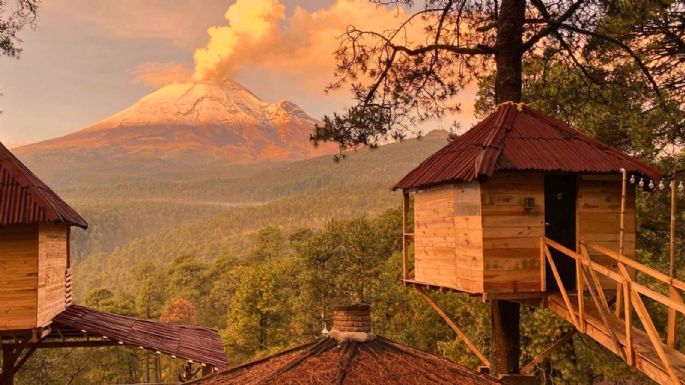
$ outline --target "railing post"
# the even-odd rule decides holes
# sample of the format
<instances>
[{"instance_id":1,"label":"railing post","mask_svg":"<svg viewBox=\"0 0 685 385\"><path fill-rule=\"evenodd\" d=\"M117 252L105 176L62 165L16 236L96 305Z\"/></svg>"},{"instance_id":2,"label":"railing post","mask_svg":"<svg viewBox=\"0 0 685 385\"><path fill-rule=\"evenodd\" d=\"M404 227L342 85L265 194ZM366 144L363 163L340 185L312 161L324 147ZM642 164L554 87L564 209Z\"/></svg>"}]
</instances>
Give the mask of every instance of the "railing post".
<instances>
[{"instance_id":1,"label":"railing post","mask_svg":"<svg viewBox=\"0 0 685 385\"><path fill-rule=\"evenodd\" d=\"M670 348L675 348L677 340L676 336L677 324L677 312L675 308L669 306L668 309L667 344ZM684 303L680 295L677 290L673 286L669 285L669 290L670 298L679 303Z\"/></svg>"},{"instance_id":2,"label":"railing post","mask_svg":"<svg viewBox=\"0 0 685 385\"><path fill-rule=\"evenodd\" d=\"M540 275L541 279L540 284L541 292L546 292L546 266L545 247L546 249L545 237L541 237L540 240Z\"/></svg>"},{"instance_id":3,"label":"railing post","mask_svg":"<svg viewBox=\"0 0 685 385\"><path fill-rule=\"evenodd\" d=\"M625 324L626 344L626 361L629 365L634 366L634 353L632 341L632 314L631 287L630 282L627 278L623 285L623 294L625 298L624 309Z\"/></svg>"},{"instance_id":4,"label":"railing post","mask_svg":"<svg viewBox=\"0 0 685 385\"><path fill-rule=\"evenodd\" d=\"M402 246L403 268L403 281L408 280L408 221L409 199L409 194L407 191L403 191L403 218L402 229L403 233L402 238Z\"/></svg>"},{"instance_id":5,"label":"railing post","mask_svg":"<svg viewBox=\"0 0 685 385\"><path fill-rule=\"evenodd\" d=\"M580 328L581 332L586 333L585 315L584 296L584 280L582 271L583 267L582 261L578 257L575 261L576 263L576 272L578 300L579 314L579 320Z\"/></svg>"}]
</instances>

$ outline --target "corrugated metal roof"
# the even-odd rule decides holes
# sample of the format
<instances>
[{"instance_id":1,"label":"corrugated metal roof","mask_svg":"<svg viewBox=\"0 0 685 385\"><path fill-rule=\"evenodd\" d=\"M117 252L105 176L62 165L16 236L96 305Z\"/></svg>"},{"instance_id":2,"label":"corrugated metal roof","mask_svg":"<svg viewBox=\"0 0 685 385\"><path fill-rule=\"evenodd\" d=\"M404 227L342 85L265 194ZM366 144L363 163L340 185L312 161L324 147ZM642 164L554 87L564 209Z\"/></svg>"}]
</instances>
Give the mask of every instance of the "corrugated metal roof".
<instances>
[{"instance_id":1,"label":"corrugated metal roof","mask_svg":"<svg viewBox=\"0 0 685 385\"><path fill-rule=\"evenodd\" d=\"M39 223L62 223L87 228L88 225L84 219L36 176L4 146L0 142L0 225L30 224Z\"/></svg>"},{"instance_id":2,"label":"corrugated metal roof","mask_svg":"<svg viewBox=\"0 0 685 385\"><path fill-rule=\"evenodd\" d=\"M396 385L445 385L449 384L472 385L501 385L500 381L487 374L481 374L443 358L403 345L381 337L365 342L344 341L340 342L333 338L323 337L304 345L191 382L197 385L274 385L278 384L319 385L362 385L373 384Z\"/></svg>"},{"instance_id":3,"label":"corrugated metal roof","mask_svg":"<svg viewBox=\"0 0 685 385\"><path fill-rule=\"evenodd\" d=\"M636 173L658 181L663 175L662 171L608 146L567 126L563 123L521 104L505 103L498 106L495 111L471 129L425 160L395 185L393 189L415 189L455 181L470 181L482 176L490 176L499 170L535 171L600 174L619 173L622 167L630 173Z\"/></svg>"},{"instance_id":4,"label":"corrugated metal roof","mask_svg":"<svg viewBox=\"0 0 685 385\"><path fill-rule=\"evenodd\" d=\"M60 328L60 333L68 335L71 329L81 334L85 333L100 338L104 336L109 340L136 347L142 347L187 360L212 365L220 369L227 368L227 361L221 340L217 331L209 328L168 324L119 315L107 313L76 305L72 305L53 319L53 324Z\"/></svg>"}]
</instances>

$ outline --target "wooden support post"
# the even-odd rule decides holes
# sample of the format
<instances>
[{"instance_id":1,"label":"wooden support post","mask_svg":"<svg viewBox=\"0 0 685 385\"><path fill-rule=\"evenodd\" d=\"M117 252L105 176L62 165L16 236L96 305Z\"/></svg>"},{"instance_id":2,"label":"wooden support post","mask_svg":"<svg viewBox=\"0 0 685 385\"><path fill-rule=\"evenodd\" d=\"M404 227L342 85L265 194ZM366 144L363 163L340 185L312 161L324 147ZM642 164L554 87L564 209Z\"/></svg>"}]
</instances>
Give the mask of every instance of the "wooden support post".
<instances>
[{"instance_id":1,"label":"wooden support post","mask_svg":"<svg viewBox=\"0 0 685 385\"><path fill-rule=\"evenodd\" d=\"M402 229L403 233L402 240L403 241L402 246L403 268L403 281L408 279L408 255L409 251L408 232L409 225L408 227L409 202L410 204L409 194L407 191L403 191L403 210Z\"/></svg>"},{"instance_id":2,"label":"wooden support post","mask_svg":"<svg viewBox=\"0 0 685 385\"><path fill-rule=\"evenodd\" d=\"M624 254L624 241L625 225L624 227L625 219L626 192L627 190L627 173L625 169L621 167L622 177L622 191L621 196L620 215L619 238L619 254L622 255Z\"/></svg>"},{"instance_id":3,"label":"wooden support post","mask_svg":"<svg viewBox=\"0 0 685 385\"><path fill-rule=\"evenodd\" d=\"M633 367L634 363L634 352L632 338L632 302L630 293L632 289L630 288L631 281L627 279L623 286L625 301L624 308L626 344L626 362ZM624 270L626 268L621 265L621 266ZM627 269L626 274L627 276Z\"/></svg>"},{"instance_id":4,"label":"wooden support post","mask_svg":"<svg viewBox=\"0 0 685 385\"><path fill-rule=\"evenodd\" d=\"M579 320L578 318L580 329L584 334L586 332L585 311L584 296L585 288L585 284L584 275L580 273L583 268L582 262L580 259L576 259L576 270L577 286L577 290L579 313Z\"/></svg>"},{"instance_id":5,"label":"wooden support post","mask_svg":"<svg viewBox=\"0 0 685 385\"><path fill-rule=\"evenodd\" d=\"M201 377L204 377L210 375L214 372L214 366L208 364L202 367Z\"/></svg>"},{"instance_id":6,"label":"wooden support post","mask_svg":"<svg viewBox=\"0 0 685 385\"><path fill-rule=\"evenodd\" d=\"M674 171L671 186L671 200L670 223L670 236L669 251L670 263L669 270L671 279L675 278L675 264L676 242L676 220L677 188L678 188L677 181L677 161L674 167Z\"/></svg>"},{"instance_id":7,"label":"wooden support post","mask_svg":"<svg viewBox=\"0 0 685 385\"><path fill-rule=\"evenodd\" d=\"M668 308L668 318L667 341L667 345L672 348L676 348L677 337L676 339L677 319L677 308L670 306ZM678 291L673 287L669 285L669 290L670 298L678 303L683 304L683 300Z\"/></svg>"},{"instance_id":8,"label":"wooden support post","mask_svg":"<svg viewBox=\"0 0 685 385\"><path fill-rule=\"evenodd\" d=\"M520 304L503 300L495 300L491 302L491 331L493 372L500 375L509 374L518 374L520 362Z\"/></svg>"},{"instance_id":9,"label":"wooden support post","mask_svg":"<svg viewBox=\"0 0 685 385\"><path fill-rule=\"evenodd\" d=\"M670 224L670 231L669 254L670 263L669 270L669 276L672 282L675 276L676 231L676 220L677 186L677 163L676 161L674 168L673 178L671 186L671 201ZM668 346L674 348L676 343L677 314L675 308L669 307L668 312L667 335L667 342ZM680 300L681 304L683 302L675 288L669 285L670 296L675 300Z\"/></svg>"},{"instance_id":10,"label":"wooden support post","mask_svg":"<svg viewBox=\"0 0 685 385\"><path fill-rule=\"evenodd\" d=\"M619 235L619 249L618 251L619 255L623 255L625 247L624 248L625 230L625 212L627 185L627 173L625 169L621 167L622 177L622 184L621 197L620 212ZM615 315L620 319L621 310L622 302L622 295L623 291L620 282L616 282L616 300Z\"/></svg>"},{"instance_id":11,"label":"wooden support post","mask_svg":"<svg viewBox=\"0 0 685 385\"><path fill-rule=\"evenodd\" d=\"M491 363L485 356L470 340L461 330L456 324L434 301L422 288L416 287L415 288L418 293L445 321L455 332L458 336L476 356L480 359L484 366L491 367Z\"/></svg>"},{"instance_id":12,"label":"wooden support post","mask_svg":"<svg viewBox=\"0 0 685 385\"><path fill-rule=\"evenodd\" d=\"M547 247L545 237L540 237L540 266L541 292L546 292L546 263L545 250Z\"/></svg>"},{"instance_id":13,"label":"wooden support post","mask_svg":"<svg viewBox=\"0 0 685 385\"><path fill-rule=\"evenodd\" d=\"M3 360L2 365L2 371L0 374L0 385L14 385L14 366L18 356L10 346L4 345L2 347L2 356Z\"/></svg>"},{"instance_id":14,"label":"wooden support post","mask_svg":"<svg viewBox=\"0 0 685 385\"><path fill-rule=\"evenodd\" d=\"M3 360L2 365L2 372L0 372L0 385L14 385L14 378L17 372L28 360L36 350L35 346L24 352L28 339L25 339L20 343L13 345L2 344L2 356ZM22 356L22 351L25 354Z\"/></svg>"}]
</instances>

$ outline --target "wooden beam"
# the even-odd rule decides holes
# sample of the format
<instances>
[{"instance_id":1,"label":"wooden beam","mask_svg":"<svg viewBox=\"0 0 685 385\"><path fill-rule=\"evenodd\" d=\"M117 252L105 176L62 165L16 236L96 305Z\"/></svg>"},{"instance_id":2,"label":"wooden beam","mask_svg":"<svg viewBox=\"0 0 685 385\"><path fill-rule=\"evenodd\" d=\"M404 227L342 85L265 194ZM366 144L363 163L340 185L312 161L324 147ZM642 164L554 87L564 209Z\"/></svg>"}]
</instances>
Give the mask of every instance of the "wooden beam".
<instances>
[{"instance_id":1,"label":"wooden beam","mask_svg":"<svg viewBox=\"0 0 685 385\"><path fill-rule=\"evenodd\" d=\"M434 301L424 290L418 287L415 287L416 291L445 321L455 332L460 338L475 355L480 359L484 366L491 367L491 363L483 354L470 340L455 323Z\"/></svg>"},{"instance_id":2,"label":"wooden beam","mask_svg":"<svg viewBox=\"0 0 685 385\"><path fill-rule=\"evenodd\" d=\"M601 269L596 268L592 262L585 246L581 244L581 255L585 262L590 265L589 272L598 294L600 300L605 309L610 309L609 305L598 277L596 271ZM614 279L620 283L623 281L623 277L616 273L612 272L616 278ZM589 284L587 289L591 290L593 285ZM609 275L610 279L613 276ZM602 268L606 269L603 265Z\"/></svg>"},{"instance_id":3,"label":"wooden beam","mask_svg":"<svg viewBox=\"0 0 685 385\"><path fill-rule=\"evenodd\" d=\"M581 328L575 314L575 311L572 305L567 292L564 286L557 268L550 253L549 249L545 248L545 252L547 259L552 271L562 296L568 309L573 323L576 328Z\"/></svg>"},{"instance_id":4,"label":"wooden beam","mask_svg":"<svg viewBox=\"0 0 685 385\"><path fill-rule=\"evenodd\" d=\"M566 333L559 339L555 342L548 348L544 351L538 355L521 369L521 374L531 374L533 369L539 364L541 363L550 355L556 350L571 339L578 331L578 329L572 329Z\"/></svg>"},{"instance_id":5,"label":"wooden beam","mask_svg":"<svg viewBox=\"0 0 685 385\"><path fill-rule=\"evenodd\" d=\"M588 291L589 291L602 320L605 327L615 346L617 352L622 352L621 345L614 330L611 328L611 324L609 322L609 309L606 300L602 303L599 297L592 285L588 284ZM588 279L585 275L585 269L582 269L581 272L586 280ZM601 286L599 286L599 287L601 291Z\"/></svg>"},{"instance_id":6,"label":"wooden beam","mask_svg":"<svg viewBox=\"0 0 685 385\"><path fill-rule=\"evenodd\" d=\"M676 279L672 279L667 275L624 256L618 254L594 242L581 241L581 244L585 245L620 262L621 262L630 267L663 282L663 283L672 285L674 287L681 290L685 290L685 282Z\"/></svg>"},{"instance_id":7,"label":"wooden beam","mask_svg":"<svg viewBox=\"0 0 685 385\"><path fill-rule=\"evenodd\" d=\"M20 360L15 364L14 371L15 374L19 371L33 354L36 351L37 347L33 346L35 347L30 347L24 354Z\"/></svg>"},{"instance_id":8,"label":"wooden beam","mask_svg":"<svg viewBox=\"0 0 685 385\"><path fill-rule=\"evenodd\" d=\"M673 383L673 385L681 385L680 380L674 370L663 348L661 339L645 306L639 293L631 288L636 284L631 280L626 268L623 264L619 264L619 268L622 274L628 281L630 288L631 300L634 305L635 310L652 344L666 371Z\"/></svg>"},{"instance_id":9,"label":"wooden beam","mask_svg":"<svg viewBox=\"0 0 685 385\"><path fill-rule=\"evenodd\" d=\"M681 385L680 380L674 370L664 350L660 337L640 296L636 291L632 291L631 295L635 310L643 325L655 350L671 380L673 385Z\"/></svg>"},{"instance_id":10,"label":"wooden beam","mask_svg":"<svg viewBox=\"0 0 685 385\"><path fill-rule=\"evenodd\" d=\"M676 300L671 297L664 295L637 283L632 283L631 287L632 286L635 291L652 299L666 306L670 309L673 309L678 311L685 315L685 304Z\"/></svg>"}]
</instances>

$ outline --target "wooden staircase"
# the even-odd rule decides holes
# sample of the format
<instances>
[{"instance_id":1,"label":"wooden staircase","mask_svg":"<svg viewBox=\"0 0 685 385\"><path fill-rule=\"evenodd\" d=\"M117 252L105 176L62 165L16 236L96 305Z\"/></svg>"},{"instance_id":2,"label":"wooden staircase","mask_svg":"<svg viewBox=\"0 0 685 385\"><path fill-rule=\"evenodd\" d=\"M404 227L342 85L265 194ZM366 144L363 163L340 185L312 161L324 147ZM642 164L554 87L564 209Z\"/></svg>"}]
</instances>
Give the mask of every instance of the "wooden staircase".
<instances>
[{"instance_id":1,"label":"wooden staircase","mask_svg":"<svg viewBox=\"0 0 685 385\"><path fill-rule=\"evenodd\" d=\"M628 258L591 242L580 242L578 253L544 237L541 242L542 273L546 270L545 264L549 265L558 287L558 292L549 292L547 299L548 308L575 326L578 331L592 338L625 361L660 384L685 385L685 352L677 350L676 322L678 313L685 315L685 307L680 294L685 290L685 282L677 280ZM564 285L550 250L558 250L557 256L562 255L575 260L576 278L576 290L570 292ZM666 339L662 340L645 303L646 298L649 302L649 308L664 307L668 315ZM615 264L599 264L591 259L588 249L609 257ZM637 274L642 274L649 283L649 287L636 279Z\"/></svg>"}]
</instances>

